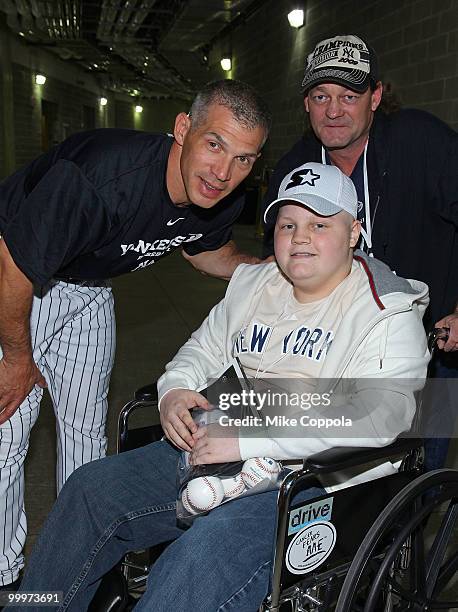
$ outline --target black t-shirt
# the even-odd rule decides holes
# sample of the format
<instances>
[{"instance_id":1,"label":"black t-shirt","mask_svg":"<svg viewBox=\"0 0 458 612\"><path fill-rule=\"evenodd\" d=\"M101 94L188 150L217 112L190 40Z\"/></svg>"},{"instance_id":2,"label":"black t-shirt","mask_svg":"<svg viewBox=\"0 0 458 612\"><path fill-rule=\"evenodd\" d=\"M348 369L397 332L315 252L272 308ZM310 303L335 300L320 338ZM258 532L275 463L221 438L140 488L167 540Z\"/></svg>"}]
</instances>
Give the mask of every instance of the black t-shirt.
<instances>
[{"instance_id":1,"label":"black t-shirt","mask_svg":"<svg viewBox=\"0 0 458 612\"><path fill-rule=\"evenodd\" d=\"M366 206L364 188L364 159L365 155L363 151L358 159L354 168L349 178L352 180L357 193L358 202L357 209L357 219L359 220L364 231L367 231L366 216ZM370 252L362 235L360 236L357 247L369 254ZM332 163L328 152L326 149L325 154L326 164L331 165Z\"/></svg>"},{"instance_id":2,"label":"black t-shirt","mask_svg":"<svg viewBox=\"0 0 458 612\"><path fill-rule=\"evenodd\" d=\"M166 188L166 166L173 138L166 135L115 129L103 129L75 134L53 149L0 183L0 231L16 264L31 281L42 284L53 278L104 279L146 267L181 246L191 255L221 247L231 239L231 228L244 206L240 191L234 192L210 209L203 209L197 206L178 207L172 203Z\"/></svg>"}]
</instances>

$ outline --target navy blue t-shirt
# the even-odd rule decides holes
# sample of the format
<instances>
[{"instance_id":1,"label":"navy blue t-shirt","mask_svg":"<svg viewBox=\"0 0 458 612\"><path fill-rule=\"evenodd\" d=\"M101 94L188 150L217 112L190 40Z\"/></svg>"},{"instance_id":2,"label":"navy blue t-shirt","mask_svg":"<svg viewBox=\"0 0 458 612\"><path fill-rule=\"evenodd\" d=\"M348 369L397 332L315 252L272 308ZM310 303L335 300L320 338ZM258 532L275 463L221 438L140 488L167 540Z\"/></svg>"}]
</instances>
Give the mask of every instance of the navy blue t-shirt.
<instances>
[{"instance_id":1,"label":"navy blue t-shirt","mask_svg":"<svg viewBox=\"0 0 458 612\"><path fill-rule=\"evenodd\" d=\"M358 159L356 164L349 178L352 180L356 190L358 199L357 218L360 221L361 225L365 231L367 230L366 223L366 212L364 186L364 151ZM360 236L359 244L358 246L367 252L367 246L364 240ZM330 157L328 151L325 152L326 164L331 165Z\"/></svg>"},{"instance_id":2,"label":"navy blue t-shirt","mask_svg":"<svg viewBox=\"0 0 458 612\"><path fill-rule=\"evenodd\" d=\"M173 204L166 189L166 167L173 138L167 135L115 129L100 129L76 134L0 183L0 232L16 264L32 282L43 284L53 278L104 279L146 267L181 246L191 255L220 248L231 239L231 228L244 206L240 191L234 192L208 210L194 205L179 207Z\"/></svg>"}]
</instances>

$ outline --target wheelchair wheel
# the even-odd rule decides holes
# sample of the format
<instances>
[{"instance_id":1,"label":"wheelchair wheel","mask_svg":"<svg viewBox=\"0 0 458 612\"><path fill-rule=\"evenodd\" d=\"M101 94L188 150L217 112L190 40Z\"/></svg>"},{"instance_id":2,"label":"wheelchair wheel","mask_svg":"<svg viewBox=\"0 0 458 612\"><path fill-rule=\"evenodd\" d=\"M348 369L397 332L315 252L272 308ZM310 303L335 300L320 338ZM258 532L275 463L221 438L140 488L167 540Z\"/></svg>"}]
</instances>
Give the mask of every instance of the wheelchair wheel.
<instances>
[{"instance_id":1,"label":"wheelchair wheel","mask_svg":"<svg viewBox=\"0 0 458 612\"><path fill-rule=\"evenodd\" d=\"M389 503L371 527L358 550L345 578L334 612L371 612L449 610L458 609L458 584L456 580L452 591L451 579L456 578L458 567L458 540L456 531L458 514L458 471L444 469L424 474L413 481L398 493Z\"/></svg>"}]
</instances>

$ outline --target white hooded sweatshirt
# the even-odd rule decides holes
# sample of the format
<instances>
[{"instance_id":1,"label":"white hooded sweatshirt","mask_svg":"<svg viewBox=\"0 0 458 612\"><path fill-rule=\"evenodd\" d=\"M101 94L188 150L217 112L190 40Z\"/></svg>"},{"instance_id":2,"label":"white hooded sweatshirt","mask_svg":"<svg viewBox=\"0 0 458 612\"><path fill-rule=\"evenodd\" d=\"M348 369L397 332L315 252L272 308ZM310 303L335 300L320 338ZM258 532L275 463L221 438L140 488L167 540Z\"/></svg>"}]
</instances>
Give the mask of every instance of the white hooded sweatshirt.
<instances>
[{"instance_id":1,"label":"white hooded sweatshirt","mask_svg":"<svg viewBox=\"0 0 458 612\"><path fill-rule=\"evenodd\" d=\"M426 373L429 355L421 318L428 304L428 288L422 282L399 278L382 262L356 251L350 275L325 299L306 305L299 304L293 297L291 284L282 274L275 263L255 265L240 265L234 273L223 300L214 307L201 326L175 356L158 382L159 399L174 388L201 389L237 356L249 377L275 379L280 378L279 385L294 389L298 381L305 382L309 389L322 394L330 391L334 394L332 416L354 417L345 437L334 437L331 430L316 428L285 430L278 427L244 427L238 436L242 460L262 455L282 460L297 460L336 446L373 447L388 445L402 432L409 429L415 413L415 391L421 389ZM328 478L323 484L329 489L358 482L394 472L393 464L385 463L361 474L361 468ZM351 395L341 396L338 380L351 379ZM318 407L306 415L310 417L330 414L328 409ZM301 407L282 414L299 417L305 413Z\"/></svg>"}]
</instances>

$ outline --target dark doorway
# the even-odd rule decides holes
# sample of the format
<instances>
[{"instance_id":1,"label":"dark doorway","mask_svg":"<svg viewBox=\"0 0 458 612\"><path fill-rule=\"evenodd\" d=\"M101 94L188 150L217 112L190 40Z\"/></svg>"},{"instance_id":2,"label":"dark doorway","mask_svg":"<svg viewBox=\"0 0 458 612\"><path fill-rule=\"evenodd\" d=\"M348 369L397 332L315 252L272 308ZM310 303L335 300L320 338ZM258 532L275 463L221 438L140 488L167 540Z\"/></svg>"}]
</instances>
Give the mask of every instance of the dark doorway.
<instances>
[{"instance_id":1,"label":"dark doorway","mask_svg":"<svg viewBox=\"0 0 458 612\"><path fill-rule=\"evenodd\" d=\"M46 151L55 144L57 144L60 140L58 133L58 104L46 100L42 100L41 107L41 137L42 151Z\"/></svg>"},{"instance_id":2,"label":"dark doorway","mask_svg":"<svg viewBox=\"0 0 458 612\"><path fill-rule=\"evenodd\" d=\"M95 129L96 125L95 114L95 108L89 106L83 105L83 129L88 130Z\"/></svg>"}]
</instances>

